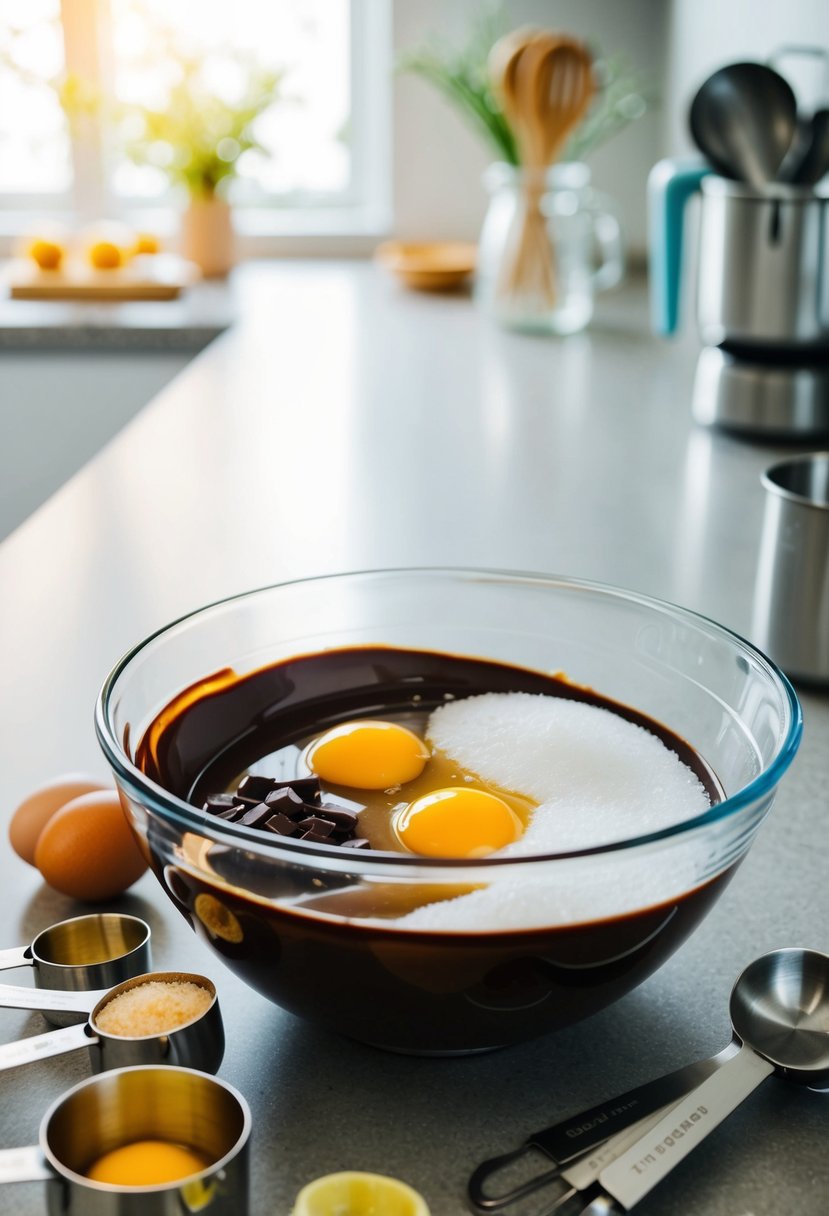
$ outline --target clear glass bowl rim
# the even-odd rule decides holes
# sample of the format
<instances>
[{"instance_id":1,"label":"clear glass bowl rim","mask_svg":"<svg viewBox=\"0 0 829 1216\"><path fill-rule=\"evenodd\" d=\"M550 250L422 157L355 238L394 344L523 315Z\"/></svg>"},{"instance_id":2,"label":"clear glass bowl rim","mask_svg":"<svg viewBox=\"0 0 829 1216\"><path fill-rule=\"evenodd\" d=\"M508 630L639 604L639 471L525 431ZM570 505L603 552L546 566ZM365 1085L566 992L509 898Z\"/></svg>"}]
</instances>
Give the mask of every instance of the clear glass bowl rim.
<instances>
[{"instance_id":1,"label":"clear glass bowl rim","mask_svg":"<svg viewBox=\"0 0 829 1216\"><path fill-rule=\"evenodd\" d=\"M459 577L554 586L595 593L641 605L699 628L727 641L750 656L778 686L790 715L789 730L771 764L741 789L694 818L657 831L577 850L503 858L423 858L381 851L362 851L352 859L361 868L398 866L424 870L469 869L538 864L619 852L675 838L733 817L774 790L796 754L803 730L802 709L792 684L775 663L742 636L702 614L661 599L602 582L552 574L491 568L415 566L345 571L281 581L228 596L195 609L158 628L127 651L106 677L95 705L95 728L100 746L115 775L129 787L144 791L155 812L162 811L176 826L255 853L261 857L313 863L314 857L329 859L343 854L337 846L313 845L300 841L263 843L258 832L223 821L212 821L203 811L173 795L146 777L126 756L110 725L109 706L117 681L138 654L163 634L216 608L285 587L394 576Z\"/></svg>"}]
</instances>

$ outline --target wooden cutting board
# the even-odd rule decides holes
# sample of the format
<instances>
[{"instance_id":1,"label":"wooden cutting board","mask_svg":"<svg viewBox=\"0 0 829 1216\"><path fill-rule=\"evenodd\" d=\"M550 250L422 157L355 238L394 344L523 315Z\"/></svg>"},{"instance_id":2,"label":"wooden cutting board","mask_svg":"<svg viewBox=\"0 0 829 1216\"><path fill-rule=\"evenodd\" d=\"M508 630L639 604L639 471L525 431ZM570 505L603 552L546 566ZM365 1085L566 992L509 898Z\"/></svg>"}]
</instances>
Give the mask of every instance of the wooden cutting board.
<instances>
[{"instance_id":1,"label":"wooden cutting board","mask_svg":"<svg viewBox=\"0 0 829 1216\"><path fill-rule=\"evenodd\" d=\"M162 301L175 299L199 277L198 267L172 253L138 256L124 267L110 270L97 270L79 262L68 261L59 271L43 271L30 259L12 261L6 274L10 298L29 300L81 300L114 302L143 300Z\"/></svg>"}]
</instances>

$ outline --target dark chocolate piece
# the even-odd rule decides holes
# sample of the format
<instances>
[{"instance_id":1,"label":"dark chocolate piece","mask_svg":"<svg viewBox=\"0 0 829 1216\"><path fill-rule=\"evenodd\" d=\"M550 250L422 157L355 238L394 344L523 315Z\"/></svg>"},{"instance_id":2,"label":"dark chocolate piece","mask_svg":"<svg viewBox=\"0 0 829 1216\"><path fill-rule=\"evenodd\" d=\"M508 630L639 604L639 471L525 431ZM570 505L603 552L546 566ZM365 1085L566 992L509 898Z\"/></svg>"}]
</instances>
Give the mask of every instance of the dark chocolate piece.
<instances>
[{"instance_id":1,"label":"dark chocolate piece","mask_svg":"<svg viewBox=\"0 0 829 1216\"><path fill-rule=\"evenodd\" d=\"M330 844L331 842L328 836L312 831L307 831L300 836L300 839L314 843L323 843Z\"/></svg>"},{"instance_id":2,"label":"dark chocolate piece","mask_svg":"<svg viewBox=\"0 0 829 1216\"><path fill-rule=\"evenodd\" d=\"M360 849L366 849L370 848L370 844L367 838L356 838L356 837L342 842L341 847L345 848Z\"/></svg>"},{"instance_id":3,"label":"dark chocolate piece","mask_svg":"<svg viewBox=\"0 0 829 1216\"><path fill-rule=\"evenodd\" d=\"M330 836L333 832L335 827L334 823L327 819L312 815L299 821L297 825L299 828L316 833L326 838Z\"/></svg>"},{"instance_id":4,"label":"dark chocolate piece","mask_svg":"<svg viewBox=\"0 0 829 1216\"><path fill-rule=\"evenodd\" d=\"M296 834L298 830L297 824L282 813L278 812L265 821L262 826L269 831L282 836L291 836Z\"/></svg>"},{"instance_id":5,"label":"dark chocolate piece","mask_svg":"<svg viewBox=\"0 0 829 1216\"><path fill-rule=\"evenodd\" d=\"M246 800L254 799L258 802L264 802L267 795L280 786L279 782L263 776L249 774L241 782L236 792L237 796Z\"/></svg>"},{"instance_id":6,"label":"dark chocolate piece","mask_svg":"<svg viewBox=\"0 0 829 1216\"><path fill-rule=\"evenodd\" d=\"M265 823L273 814L273 808L264 803L259 804L246 811L237 821L239 825L256 828L262 827Z\"/></svg>"},{"instance_id":7,"label":"dark chocolate piece","mask_svg":"<svg viewBox=\"0 0 829 1216\"><path fill-rule=\"evenodd\" d=\"M300 796L288 786L285 786L274 790L267 795L264 801L273 811L278 811L287 815L298 815L306 813L306 805Z\"/></svg>"},{"instance_id":8,"label":"dark chocolate piece","mask_svg":"<svg viewBox=\"0 0 829 1216\"><path fill-rule=\"evenodd\" d=\"M215 814L219 814L233 809L238 805L236 796L229 793L209 795L203 806L204 810Z\"/></svg>"},{"instance_id":9,"label":"dark chocolate piece","mask_svg":"<svg viewBox=\"0 0 829 1216\"><path fill-rule=\"evenodd\" d=\"M324 803L320 809L319 813L326 819L334 823L338 829L353 829L356 827L358 820L357 814L351 811L342 810L329 805L328 803Z\"/></svg>"},{"instance_id":10,"label":"dark chocolate piece","mask_svg":"<svg viewBox=\"0 0 829 1216\"><path fill-rule=\"evenodd\" d=\"M284 783L285 787L294 791L300 798L303 802L312 803L319 801L321 793L319 780L316 776L297 779Z\"/></svg>"}]
</instances>

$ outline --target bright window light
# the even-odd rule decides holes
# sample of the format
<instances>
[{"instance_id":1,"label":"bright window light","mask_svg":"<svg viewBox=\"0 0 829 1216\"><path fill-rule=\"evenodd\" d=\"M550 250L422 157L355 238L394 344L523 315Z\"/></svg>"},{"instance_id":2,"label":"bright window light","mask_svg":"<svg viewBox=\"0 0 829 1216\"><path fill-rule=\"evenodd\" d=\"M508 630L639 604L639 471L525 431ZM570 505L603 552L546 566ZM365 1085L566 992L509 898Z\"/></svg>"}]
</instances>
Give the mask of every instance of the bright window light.
<instances>
[{"instance_id":1,"label":"bright window light","mask_svg":"<svg viewBox=\"0 0 829 1216\"><path fill-rule=\"evenodd\" d=\"M65 71L59 0L0 0L0 191L21 194L55 195L64 193L71 187L72 171L68 125L52 83L60 79Z\"/></svg>"},{"instance_id":2,"label":"bright window light","mask_svg":"<svg viewBox=\"0 0 829 1216\"><path fill-rule=\"evenodd\" d=\"M181 180L169 170L208 127L203 101L215 98L217 108L235 104L259 82L279 75L274 97L249 126L254 146L226 145L235 171L223 183L245 231L262 235L313 231L313 214L319 214L319 232L368 232L388 203L387 121L391 70L386 0L0 0L0 233L13 231L12 219L49 211L69 219L130 216L141 210L172 216L186 197ZM191 95L201 98L186 130L166 117L183 111L170 100L184 79ZM157 125L148 125L146 110L156 111Z\"/></svg>"}]
</instances>

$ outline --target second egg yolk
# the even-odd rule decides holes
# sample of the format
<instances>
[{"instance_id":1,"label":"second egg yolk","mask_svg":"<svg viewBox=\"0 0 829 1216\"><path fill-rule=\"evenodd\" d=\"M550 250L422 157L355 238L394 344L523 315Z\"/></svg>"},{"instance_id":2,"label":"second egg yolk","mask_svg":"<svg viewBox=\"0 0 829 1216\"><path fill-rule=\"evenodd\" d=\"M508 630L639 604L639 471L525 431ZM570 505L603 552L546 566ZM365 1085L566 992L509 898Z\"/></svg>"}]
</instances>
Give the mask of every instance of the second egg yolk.
<instances>
[{"instance_id":1,"label":"second egg yolk","mask_svg":"<svg viewBox=\"0 0 829 1216\"><path fill-rule=\"evenodd\" d=\"M95 1161L86 1171L86 1176L95 1181L111 1185L124 1187L157 1185L177 1181L200 1172L211 1163L206 1157L188 1147L161 1140L146 1140L131 1143L109 1151Z\"/></svg>"},{"instance_id":2,"label":"second egg yolk","mask_svg":"<svg viewBox=\"0 0 829 1216\"><path fill-rule=\"evenodd\" d=\"M364 720L345 723L331 729L312 744L307 755L307 762L311 770L321 779L332 784L364 789L382 790L409 782L420 775L429 756L428 748L420 738L408 729L394 723L377 720Z\"/></svg>"},{"instance_id":3,"label":"second egg yolk","mask_svg":"<svg viewBox=\"0 0 829 1216\"><path fill-rule=\"evenodd\" d=\"M409 851L428 856L472 858L485 856L507 845L521 836L523 829L520 819L502 799L485 791L472 788L447 788L432 792L412 802L396 817L395 828L399 839Z\"/></svg>"}]
</instances>

